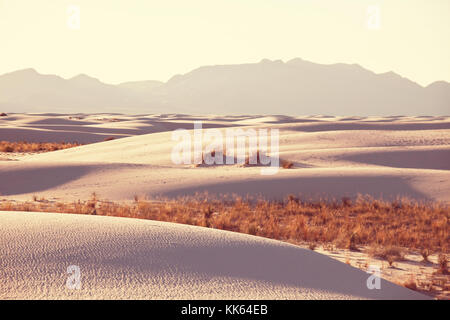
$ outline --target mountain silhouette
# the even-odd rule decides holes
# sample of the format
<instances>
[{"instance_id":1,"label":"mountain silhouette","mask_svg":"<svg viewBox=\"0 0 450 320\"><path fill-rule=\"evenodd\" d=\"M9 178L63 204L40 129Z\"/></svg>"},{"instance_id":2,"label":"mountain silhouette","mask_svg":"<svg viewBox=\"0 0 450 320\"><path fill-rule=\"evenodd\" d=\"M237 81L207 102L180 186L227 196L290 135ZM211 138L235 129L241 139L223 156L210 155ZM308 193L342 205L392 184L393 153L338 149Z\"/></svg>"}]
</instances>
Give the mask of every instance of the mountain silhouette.
<instances>
[{"instance_id":1,"label":"mountain silhouette","mask_svg":"<svg viewBox=\"0 0 450 320\"><path fill-rule=\"evenodd\" d=\"M104 84L97 79L81 74L67 80L55 75L41 75L33 69L20 70L0 76L0 112L54 112L75 113L112 112L139 113L174 112L208 114L284 114L293 115L316 114L339 115L450 115L450 83L443 81L438 81L424 87L393 72L377 74L356 64L345 64L341 63L328 65L314 63L297 58L286 62L279 60L273 61L265 59L258 63L231 65L203 66L183 75L176 75L165 83L153 80L128 82L117 85Z\"/></svg>"}]
</instances>

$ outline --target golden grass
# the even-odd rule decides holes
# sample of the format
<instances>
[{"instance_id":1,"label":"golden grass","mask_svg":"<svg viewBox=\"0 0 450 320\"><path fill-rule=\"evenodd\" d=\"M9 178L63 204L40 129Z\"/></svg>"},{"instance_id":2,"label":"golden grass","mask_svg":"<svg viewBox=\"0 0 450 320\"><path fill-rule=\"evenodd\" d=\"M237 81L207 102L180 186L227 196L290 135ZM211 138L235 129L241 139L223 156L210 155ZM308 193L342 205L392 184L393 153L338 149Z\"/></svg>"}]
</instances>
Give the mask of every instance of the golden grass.
<instances>
[{"instance_id":1,"label":"golden grass","mask_svg":"<svg viewBox=\"0 0 450 320\"><path fill-rule=\"evenodd\" d=\"M417 290L418 288L415 280L411 276L411 279L410 279L404 283L403 282L403 286L409 289L413 290Z\"/></svg>"},{"instance_id":2,"label":"golden grass","mask_svg":"<svg viewBox=\"0 0 450 320\"><path fill-rule=\"evenodd\" d=\"M386 246L384 246L372 247L370 251L368 252L373 256L382 259L386 260L389 264L391 266L393 266L394 262L398 261L402 261L405 260L405 250L402 248L390 245ZM425 249L429 251L429 250L430 249L426 248Z\"/></svg>"},{"instance_id":3,"label":"golden grass","mask_svg":"<svg viewBox=\"0 0 450 320\"><path fill-rule=\"evenodd\" d=\"M225 195L220 199L210 198L207 194L175 199L144 200L137 196L129 203L117 203L99 200L97 193L93 193L89 201L78 201L69 203L53 202L33 196L33 202L0 201L0 210L53 212L113 216L155 220L179 223L226 230L270 238L297 244L306 244L309 249L314 250L320 245L328 249L340 248L358 251L360 247L369 248L368 254L385 260L393 267L394 262L404 260L407 251L419 252L426 262L430 254L438 254L438 262L436 271L429 279L417 282L418 273L408 281L397 283L413 290L417 290L440 299L448 299L448 273L449 215L449 205L435 202L423 203L404 199L388 202L361 196L354 200L345 197L340 201L303 201L291 194L283 201L272 201Z\"/></svg>"},{"instance_id":4,"label":"golden grass","mask_svg":"<svg viewBox=\"0 0 450 320\"><path fill-rule=\"evenodd\" d=\"M6 152L10 153L15 152L44 152L53 151L75 147L82 145L78 143L72 143L60 142L62 143L48 142L43 143L41 142L26 142L24 141L16 142L0 141L0 152Z\"/></svg>"},{"instance_id":5,"label":"golden grass","mask_svg":"<svg viewBox=\"0 0 450 320\"><path fill-rule=\"evenodd\" d=\"M440 253L438 257L438 260L439 268L437 273L445 275L447 275L450 273L448 269L448 258L446 254L442 253Z\"/></svg>"},{"instance_id":6,"label":"golden grass","mask_svg":"<svg viewBox=\"0 0 450 320\"><path fill-rule=\"evenodd\" d=\"M207 196L189 197L176 199L142 200L136 196L132 203L117 203L98 200L97 195L93 194L92 200L67 203L40 201L19 203L8 201L0 202L0 210L58 212L102 215L157 220L214 228L250 234L295 243L312 243L331 244L339 248L355 250L364 245L373 248L372 254L392 262L401 260L404 254L399 247L426 251L428 255L432 253L447 253L449 241L449 205L440 203L423 203L402 199L392 202L376 200L362 196L351 202L347 199L340 201L303 201L291 195L283 201L270 201L263 199L245 199L235 196L225 196L220 199L215 199Z\"/></svg>"},{"instance_id":7,"label":"golden grass","mask_svg":"<svg viewBox=\"0 0 450 320\"><path fill-rule=\"evenodd\" d=\"M280 166L285 169L290 169L294 167L294 163L288 160L282 159L280 159Z\"/></svg>"}]
</instances>

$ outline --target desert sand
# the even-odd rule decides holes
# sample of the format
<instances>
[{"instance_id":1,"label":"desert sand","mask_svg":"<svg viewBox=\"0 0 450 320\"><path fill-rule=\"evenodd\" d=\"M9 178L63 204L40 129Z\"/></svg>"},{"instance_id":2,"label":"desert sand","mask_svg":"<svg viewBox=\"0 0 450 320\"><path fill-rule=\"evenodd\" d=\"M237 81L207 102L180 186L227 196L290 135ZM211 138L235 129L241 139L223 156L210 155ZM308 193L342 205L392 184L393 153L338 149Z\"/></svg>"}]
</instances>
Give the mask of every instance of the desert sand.
<instances>
[{"instance_id":1,"label":"desert sand","mask_svg":"<svg viewBox=\"0 0 450 320\"><path fill-rule=\"evenodd\" d=\"M339 199L363 194L388 200L405 197L421 201L450 202L450 117L404 117L258 116L191 116L179 114L139 115L104 114L87 115L35 114L11 114L0 119L0 141L82 142L86 145L59 151L35 154L0 153L0 199L12 201L30 201L33 196L51 201L72 201L89 199L94 191L100 199L108 201L131 201L135 196L151 199L162 196L169 198L206 192L219 197L224 194L252 195L275 199L285 198L289 194L298 194L304 199ZM368 290L366 286L367 273L315 252L281 242L234 233L176 224L120 218L42 213L0 212L1 298L125 298L152 299L175 298L256 298L276 299L297 298L315 299L328 298L421 299L425 296L383 280L381 290ZM203 121L203 128L280 129L280 157L295 163L292 169L280 169L276 175L262 176L258 166L227 165L199 166L174 164L171 160L171 151L176 142L171 139L173 130L180 128L192 130L194 120ZM81 290L65 289L66 269L69 265L81 266L83 286ZM109 136L117 139L104 142Z\"/></svg>"},{"instance_id":2,"label":"desert sand","mask_svg":"<svg viewBox=\"0 0 450 320\"><path fill-rule=\"evenodd\" d=\"M13 114L0 120L0 140L14 141L57 141L92 143L83 146L49 153L15 156L6 153L0 154L0 159L13 161L0 161L0 182L0 195L4 199L30 200L33 195L51 200L70 201L89 198L94 191L102 199L119 201L132 200L135 195L147 198L159 196L172 197L206 192L217 195L228 193L243 195L262 195L268 198L282 198L289 194L300 194L304 198L329 198L354 197L359 193L389 200L402 196L418 200L450 201L450 117L392 117L384 118L344 117L232 116L142 115L135 116L113 115L61 115L43 114L33 115ZM178 128L193 129L193 120L203 120L203 128L276 128L280 130L280 157L294 162L294 169L280 169L276 175L262 176L259 167L244 167L237 165L221 165L194 168L190 165L177 165L171 161L171 151L177 142L171 139L173 130ZM108 137L122 138L110 141L102 141Z\"/></svg>"},{"instance_id":3,"label":"desert sand","mask_svg":"<svg viewBox=\"0 0 450 320\"><path fill-rule=\"evenodd\" d=\"M62 214L54 213L0 212L1 238L0 254L1 258L0 278L1 282L0 299L208 299L427 299L424 295L382 280L380 289L369 290L366 285L369 274L321 254L277 241L224 231L155 221L110 217ZM66 269L73 264L80 268L80 289L70 289L65 286L70 275Z\"/></svg>"}]
</instances>

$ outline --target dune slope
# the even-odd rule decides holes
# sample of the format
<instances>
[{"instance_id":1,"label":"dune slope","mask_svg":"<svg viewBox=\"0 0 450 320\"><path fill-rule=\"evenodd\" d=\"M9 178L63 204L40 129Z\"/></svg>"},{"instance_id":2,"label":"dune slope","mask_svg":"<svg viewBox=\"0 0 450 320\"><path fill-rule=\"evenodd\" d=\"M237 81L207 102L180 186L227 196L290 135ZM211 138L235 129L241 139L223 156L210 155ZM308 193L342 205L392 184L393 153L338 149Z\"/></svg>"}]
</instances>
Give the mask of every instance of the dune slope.
<instances>
[{"instance_id":1,"label":"dune slope","mask_svg":"<svg viewBox=\"0 0 450 320\"><path fill-rule=\"evenodd\" d=\"M154 221L110 217L44 213L16 212L0 212L0 299L87 299L175 299L331 299L423 299L428 298L418 293L382 280L380 289L369 290L366 285L369 274L315 252L277 241L223 231ZM73 264L80 268L81 290L66 288L66 281L72 275L67 273L67 268Z\"/></svg>"},{"instance_id":2,"label":"dune slope","mask_svg":"<svg viewBox=\"0 0 450 320\"><path fill-rule=\"evenodd\" d=\"M118 201L133 199L135 195L150 198L157 196L173 197L206 192L214 194L236 193L242 195L262 195L267 198L282 198L289 194L299 194L305 198L329 198L354 197L359 193L389 200L404 196L418 200L450 201L450 117L331 117L305 116L301 117L279 116L202 117L183 115L80 115L76 117L65 115L17 115L5 117L0 124L0 140L16 135L17 130L23 130L32 141L61 141L63 135L67 141L81 141L88 133L91 144L64 150L14 158L9 154L0 154L0 158L18 161L0 161L0 194L3 198L17 200L29 200L35 195L51 200L68 201L89 199L93 191L102 199ZM262 176L260 168L231 165L205 166L196 168L191 165L174 164L171 159L171 153L177 142L172 140L172 131L179 128L192 129L195 120L202 120L204 128L218 127L224 133L227 126L236 129L280 129L280 157L294 163L294 169L280 169L276 175ZM109 135L123 138L110 141L102 141Z\"/></svg>"}]
</instances>

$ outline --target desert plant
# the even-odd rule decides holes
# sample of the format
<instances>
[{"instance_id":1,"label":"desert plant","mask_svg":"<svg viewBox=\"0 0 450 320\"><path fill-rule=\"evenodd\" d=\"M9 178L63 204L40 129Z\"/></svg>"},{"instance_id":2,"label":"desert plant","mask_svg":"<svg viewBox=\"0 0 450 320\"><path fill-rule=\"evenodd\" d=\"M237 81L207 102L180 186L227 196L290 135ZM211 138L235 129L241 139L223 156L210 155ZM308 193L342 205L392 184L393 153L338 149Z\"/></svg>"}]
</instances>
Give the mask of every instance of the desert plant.
<instances>
[{"instance_id":1,"label":"desert plant","mask_svg":"<svg viewBox=\"0 0 450 320\"><path fill-rule=\"evenodd\" d=\"M81 145L77 143L67 143L63 142L59 143L50 142L44 143L26 142L24 141L16 142L0 141L0 152L40 152L53 151L70 148L75 147Z\"/></svg>"},{"instance_id":2,"label":"desert plant","mask_svg":"<svg viewBox=\"0 0 450 320\"><path fill-rule=\"evenodd\" d=\"M375 256L375 257L383 259L387 261L391 267L393 266L394 262L404 260L404 249L394 246L388 246L386 247L375 247L373 248L369 251L371 255Z\"/></svg>"},{"instance_id":3,"label":"desert plant","mask_svg":"<svg viewBox=\"0 0 450 320\"><path fill-rule=\"evenodd\" d=\"M341 198L343 206L347 207L351 207L352 205L352 200L348 197L342 197L342 200Z\"/></svg>"},{"instance_id":4,"label":"desert plant","mask_svg":"<svg viewBox=\"0 0 450 320\"><path fill-rule=\"evenodd\" d=\"M428 258L431 253L429 249L427 248L423 248L420 252L424 262L429 262Z\"/></svg>"},{"instance_id":5,"label":"desert plant","mask_svg":"<svg viewBox=\"0 0 450 320\"><path fill-rule=\"evenodd\" d=\"M0 152L7 152L9 153L14 151L13 147L9 145L0 145Z\"/></svg>"},{"instance_id":6,"label":"desert plant","mask_svg":"<svg viewBox=\"0 0 450 320\"><path fill-rule=\"evenodd\" d=\"M403 283L403 286L409 289L413 290L417 290L418 288L416 282L412 276L411 276L409 280Z\"/></svg>"},{"instance_id":7,"label":"desert plant","mask_svg":"<svg viewBox=\"0 0 450 320\"><path fill-rule=\"evenodd\" d=\"M348 249L352 251L359 251L356 244L357 242L357 237L358 237L357 233L352 233L349 239L348 244Z\"/></svg>"},{"instance_id":8,"label":"desert plant","mask_svg":"<svg viewBox=\"0 0 450 320\"><path fill-rule=\"evenodd\" d=\"M294 163L288 160L280 159L280 164L282 168L286 169L290 169L294 167Z\"/></svg>"},{"instance_id":9,"label":"desert plant","mask_svg":"<svg viewBox=\"0 0 450 320\"><path fill-rule=\"evenodd\" d=\"M440 253L438 257L438 267L439 265L438 272L439 274L443 274L445 275L449 274L448 265L448 258L446 254L442 253Z\"/></svg>"}]
</instances>

